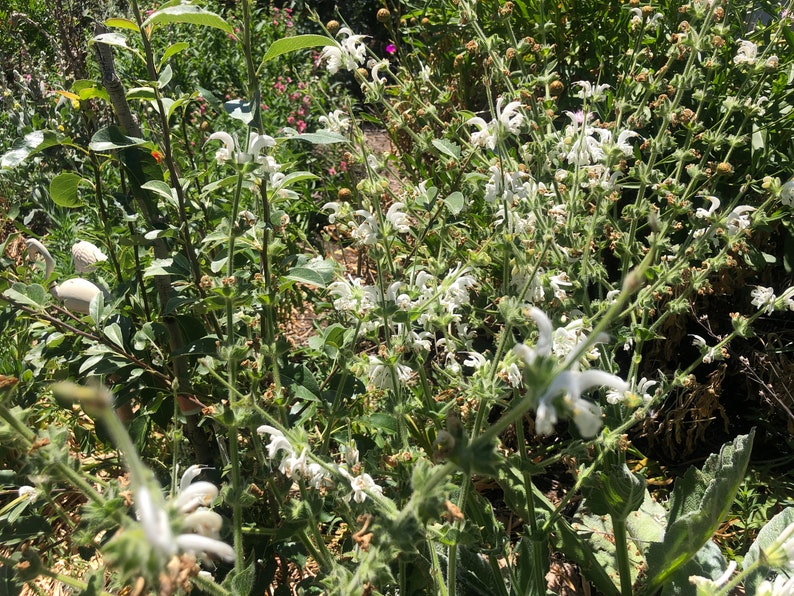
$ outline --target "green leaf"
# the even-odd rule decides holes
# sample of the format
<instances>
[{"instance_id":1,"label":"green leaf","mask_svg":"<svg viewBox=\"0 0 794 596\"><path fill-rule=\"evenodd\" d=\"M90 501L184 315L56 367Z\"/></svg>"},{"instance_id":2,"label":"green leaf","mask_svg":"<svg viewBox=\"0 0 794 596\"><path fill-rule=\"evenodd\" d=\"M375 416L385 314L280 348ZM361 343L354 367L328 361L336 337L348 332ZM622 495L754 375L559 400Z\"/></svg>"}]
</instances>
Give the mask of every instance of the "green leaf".
<instances>
[{"instance_id":1,"label":"green leaf","mask_svg":"<svg viewBox=\"0 0 794 596\"><path fill-rule=\"evenodd\" d=\"M131 137L124 134L118 126L111 125L101 129L95 133L89 144L89 148L96 152L104 152L109 151L142 145L147 142L143 139Z\"/></svg>"},{"instance_id":2,"label":"green leaf","mask_svg":"<svg viewBox=\"0 0 794 596\"><path fill-rule=\"evenodd\" d=\"M664 523L665 509L653 499L648 491L643 486L641 506L628 514L626 518L627 552L630 562L632 581L636 580L646 565L644 553L651 542L658 542L662 540L665 528ZM616 550L612 518L587 508L592 501L588 500L572 522L572 527L584 542L590 554L612 581L616 590L620 587L620 579L617 567Z\"/></svg>"},{"instance_id":3,"label":"green leaf","mask_svg":"<svg viewBox=\"0 0 794 596\"><path fill-rule=\"evenodd\" d=\"M343 135L329 131L320 131L313 133L299 133L294 129L287 127L282 128L283 136L279 138L287 139L297 139L318 145L324 145L345 142L349 140Z\"/></svg>"},{"instance_id":4,"label":"green leaf","mask_svg":"<svg viewBox=\"0 0 794 596\"><path fill-rule=\"evenodd\" d=\"M133 49L128 46L126 37L120 33L111 32L97 35L92 39L90 43L99 43L127 49Z\"/></svg>"},{"instance_id":5,"label":"green leaf","mask_svg":"<svg viewBox=\"0 0 794 596\"><path fill-rule=\"evenodd\" d=\"M754 565L761 557L761 551L768 549L790 524L794 523L794 507L788 507L776 515L760 530L756 539L749 549L743 560L742 567L747 569ZM748 576L745 582L745 593L750 594L756 593L759 585L764 581L770 570L767 566L762 566ZM775 569L776 572L790 578L793 574L792 570Z\"/></svg>"},{"instance_id":6,"label":"green leaf","mask_svg":"<svg viewBox=\"0 0 794 596\"><path fill-rule=\"evenodd\" d=\"M76 93L81 101L93 98L100 98L106 101L109 101L109 96L106 90L102 87L98 86L94 81L86 80L77 80L72 85L73 92Z\"/></svg>"},{"instance_id":7,"label":"green leaf","mask_svg":"<svg viewBox=\"0 0 794 596\"><path fill-rule=\"evenodd\" d=\"M452 215L456 215L460 213L463 209L465 205L465 199L463 194L459 191L455 191L449 195L444 199L444 203L452 214Z\"/></svg>"},{"instance_id":8,"label":"green leaf","mask_svg":"<svg viewBox=\"0 0 794 596\"><path fill-rule=\"evenodd\" d=\"M174 189L162 180L151 180L141 185L141 189L149 190L165 199L166 201L171 202L175 201Z\"/></svg>"},{"instance_id":9,"label":"green leaf","mask_svg":"<svg viewBox=\"0 0 794 596\"><path fill-rule=\"evenodd\" d=\"M165 64L168 59L190 47L190 44L186 42L177 42L172 44L164 51L163 55L160 60L159 65L161 68L164 63Z\"/></svg>"},{"instance_id":10,"label":"green leaf","mask_svg":"<svg viewBox=\"0 0 794 596\"><path fill-rule=\"evenodd\" d=\"M79 198L78 193L78 188L81 183L86 183L91 186L91 182L83 178L77 174L72 172L66 172L56 176L51 180L49 188L50 196L54 203L63 207L72 208L80 206L84 204Z\"/></svg>"},{"instance_id":11,"label":"green leaf","mask_svg":"<svg viewBox=\"0 0 794 596\"><path fill-rule=\"evenodd\" d=\"M42 310L42 303L28 295L29 291L20 291L23 290L29 290L22 284L14 284L14 287L8 289L3 292L3 296L17 304L31 307L37 310Z\"/></svg>"},{"instance_id":12,"label":"green leaf","mask_svg":"<svg viewBox=\"0 0 794 596\"><path fill-rule=\"evenodd\" d=\"M106 326L103 330L104 335L114 344L122 349L124 346L123 335L120 326L116 323L112 323Z\"/></svg>"},{"instance_id":13,"label":"green leaf","mask_svg":"<svg viewBox=\"0 0 794 596\"><path fill-rule=\"evenodd\" d=\"M582 488L586 503L590 510L597 515L610 515L619 519L625 520L630 513L638 509L643 504L645 489L645 482L642 477L631 472L625 463L608 465L605 470L598 470L587 478Z\"/></svg>"},{"instance_id":14,"label":"green leaf","mask_svg":"<svg viewBox=\"0 0 794 596\"><path fill-rule=\"evenodd\" d=\"M29 133L23 138L14 143L14 148L2 155L0 159L0 167L5 168L11 168L17 166L28 157L47 148L58 145L70 142L70 139L63 138L59 138L54 132L41 130Z\"/></svg>"},{"instance_id":15,"label":"green leaf","mask_svg":"<svg viewBox=\"0 0 794 596\"><path fill-rule=\"evenodd\" d=\"M306 34L278 39L272 43L263 57L259 69L265 63L281 55L304 49L315 47L337 45L334 40L326 36L314 34Z\"/></svg>"},{"instance_id":16,"label":"green leaf","mask_svg":"<svg viewBox=\"0 0 794 596\"><path fill-rule=\"evenodd\" d=\"M304 267L295 267L285 276L282 279L303 284L322 288L326 287L326 282L321 274L311 269Z\"/></svg>"},{"instance_id":17,"label":"green leaf","mask_svg":"<svg viewBox=\"0 0 794 596\"><path fill-rule=\"evenodd\" d=\"M156 99L156 96L154 88L147 86L143 87L135 87L128 90L126 94L127 99L130 100L136 99L137 100L151 101Z\"/></svg>"},{"instance_id":18,"label":"green leaf","mask_svg":"<svg viewBox=\"0 0 794 596\"><path fill-rule=\"evenodd\" d=\"M255 576L255 561L252 560L248 567L240 570L239 573L235 569L227 575L222 584L222 587L232 594L250 594L253 587Z\"/></svg>"},{"instance_id":19,"label":"green leaf","mask_svg":"<svg viewBox=\"0 0 794 596\"><path fill-rule=\"evenodd\" d=\"M123 28L137 32L140 32L138 25L134 22L128 19L122 18L110 18L106 19L104 24L109 27Z\"/></svg>"},{"instance_id":20,"label":"green leaf","mask_svg":"<svg viewBox=\"0 0 794 596\"><path fill-rule=\"evenodd\" d=\"M158 78L158 84L160 89L166 87L171 80L173 75L172 69L170 65L166 65L164 69L161 72Z\"/></svg>"},{"instance_id":21,"label":"green leaf","mask_svg":"<svg viewBox=\"0 0 794 596\"><path fill-rule=\"evenodd\" d=\"M648 593L652 593L664 585L677 569L691 559L712 536L729 510L735 494L743 479L750 455L754 434L754 429L750 434L737 437L733 442L723 445L719 453L710 455L700 471L692 467L676 483L670 502L667 528L663 542L651 545L648 554Z\"/></svg>"},{"instance_id":22,"label":"green leaf","mask_svg":"<svg viewBox=\"0 0 794 596\"><path fill-rule=\"evenodd\" d=\"M145 28L150 25L155 26L176 23L182 23L210 27L219 29L229 34L233 33L233 29L221 16L197 6L188 4L181 4L174 6L168 6L152 13L141 25Z\"/></svg>"},{"instance_id":23,"label":"green leaf","mask_svg":"<svg viewBox=\"0 0 794 596\"><path fill-rule=\"evenodd\" d=\"M665 585L662 591L662 596L697 596L698 592L697 588L689 579L692 575L714 580L723 575L728 563L715 542L707 541L697 552L694 557L676 571ZM753 595L756 592L745 592Z\"/></svg>"},{"instance_id":24,"label":"green leaf","mask_svg":"<svg viewBox=\"0 0 794 596\"><path fill-rule=\"evenodd\" d=\"M445 139L433 139L431 142L440 152L456 160L460 159L461 151L460 146L453 142Z\"/></svg>"},{"instance_id":25,"label":"green leaf","mask_svg":"<svg viewBox=\"0 0 794 596\"><path fill-rule=\"evenodd\" d=\"M616 596L620 593L614 582L595 555L591 546L571 526L565 518L559 518L554 525L553 539L555 547L569 558L577 563L585 578L595 585L599 593L611 596ZM528 519L530 514L527 509L526 482L531 473L537 473L537 468L514 457L501 466L496 479L504 493L506 503L521 519ZM555 513L555 507L530 480L529 487L533 494L536 509L536 513L541 512L546 515ZM516 465L520 463L525 468L527 473ZM544 575L548 569L541 571Z\"/></svg>"}]
</instances>

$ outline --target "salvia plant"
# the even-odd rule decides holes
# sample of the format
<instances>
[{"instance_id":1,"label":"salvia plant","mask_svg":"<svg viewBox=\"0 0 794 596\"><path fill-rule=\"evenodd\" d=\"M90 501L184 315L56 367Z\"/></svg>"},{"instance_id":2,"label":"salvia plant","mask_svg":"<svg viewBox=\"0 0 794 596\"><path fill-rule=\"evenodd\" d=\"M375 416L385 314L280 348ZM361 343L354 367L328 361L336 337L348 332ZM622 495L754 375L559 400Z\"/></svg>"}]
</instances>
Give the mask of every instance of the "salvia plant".
<instances>
[{"instance_id":1,"label":"salvia plant","mask_svg":"<svg viewBox=\"0 0 794 596\"><path fill-rule=\"evenodd\" d=\"M671 441L683 441L664 413L670 397L703 385L696 379L729 359L734 341L755 337L754 325L794 310L791 278L794 189L790 170L794 61L790 7L737 1L545 3L460 0L382 6L377 12L386 46L355 30L342 13L332 21L243 0L230 9L177 0L150 7L131 0L128 13L107 17L88 35L86 77L38 84L17 73L4 86L5 128L15 140L2 154L2 189L14 198L4 269L0 445L8 495L0 512L0 562L7 585L51 579L83 593L347 594L546 594L560 559L575 565L584 581L600 594L672 594L794 594L794 509L775 511L746 551L729 556L713 541L745 476L756 430L728 437L718 451L677 477L669 494L651 492L633 437L667 423ZM373 125L390 136L391 150L377 152L367 140ZM709 306L728 299L731 316L719 317ZM543 485L549 476L565 479L556 493ZM39 111L24 107L41 95Z\"/></svg>"}]
</instances>

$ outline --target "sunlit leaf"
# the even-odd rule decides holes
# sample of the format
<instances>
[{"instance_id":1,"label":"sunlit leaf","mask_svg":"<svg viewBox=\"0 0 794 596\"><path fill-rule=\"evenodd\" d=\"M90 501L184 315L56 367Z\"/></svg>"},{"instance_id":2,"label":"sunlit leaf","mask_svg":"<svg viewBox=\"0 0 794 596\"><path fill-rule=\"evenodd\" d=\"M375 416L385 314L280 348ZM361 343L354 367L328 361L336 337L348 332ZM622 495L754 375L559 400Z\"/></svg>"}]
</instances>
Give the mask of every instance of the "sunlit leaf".
<instances>
[{"instance_id":1,"label":"sunlit leaf","mask_svg":"<svg viewBox=\"0 0 794 596\"><path fill-rule=\"evenodd\" d=\"M183 23L216 28L228 33L233 33L233 29L221 16L197 6L188 4L181 4L174 6L168 6L154 12L142 23L143 27L162 25L176 23Z\"/></svg>"},{"instance_id":2,"label":"sunlit leaf","mask_svg":"<svg viewBox=\"0 0 794 596\"><path fill-rule=\"evenodd\" d=\"M312 34L304 34L278 39L272 43L265 54L262 59L262 64L274 59L284 54L308 48L325 46L336 45L336 42L330 38L322 35Z\"/></svg>"}]
</instances>

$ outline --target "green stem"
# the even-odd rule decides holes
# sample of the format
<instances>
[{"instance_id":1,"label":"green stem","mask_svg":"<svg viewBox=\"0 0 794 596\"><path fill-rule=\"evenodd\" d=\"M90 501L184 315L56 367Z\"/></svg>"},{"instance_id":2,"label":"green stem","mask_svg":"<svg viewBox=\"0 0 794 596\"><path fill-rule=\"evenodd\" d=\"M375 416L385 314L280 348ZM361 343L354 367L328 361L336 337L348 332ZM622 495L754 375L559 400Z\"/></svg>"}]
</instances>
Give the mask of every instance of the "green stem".
<instances>
[{"instance_id":1,"label":"green stem","mask_svg":"<svg viewBox=\"0 0 794 596\"><path fill-rule=\"evenodd\" d=\"M613 528L615 548L622 596L631 596L632 592L632 588L631 569L628 554L626 519L611 515Z\"/></svg>"}]
</instances>

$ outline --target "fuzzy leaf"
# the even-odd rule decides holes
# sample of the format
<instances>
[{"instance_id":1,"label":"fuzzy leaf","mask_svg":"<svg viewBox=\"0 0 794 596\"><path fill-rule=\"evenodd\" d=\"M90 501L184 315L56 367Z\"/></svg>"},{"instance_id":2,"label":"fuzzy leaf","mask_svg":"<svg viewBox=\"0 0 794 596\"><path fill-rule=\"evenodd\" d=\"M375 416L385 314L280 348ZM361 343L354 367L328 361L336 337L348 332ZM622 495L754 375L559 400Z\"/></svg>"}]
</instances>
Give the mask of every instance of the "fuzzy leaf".
<instances>
[{"instance_id":1,"label":"fuzzy leaf","mask_svg":"<svg viewBox=\"0 0 794 596\"><path fill-rule=\"evenodd\" d=\"M760 558L762 549L767 549L783 531L787 527L794 522L794 507L788 507L773 517L759 532L755 541L750 547L743 560L743 568L747 569ZM756 593L759 585L766 577L769 572L768 568L763 566L750 574L745 582L745 592L749 594ZM792 578L792 571L777 569L778 574L782 574Z\"/></svg>"},{"instance_id":2,"label":"fuzzy leaf","mask_svg":"<svg viewBox=\"0 0 794 596\"><path fill-rule=\"evenodd\" d=\"M651 545L648 555L648 592L652 593L666 583L676 570L692 558L711 537L728 512L735 494L743 479L750 455L754 434L754 429L750 434L737 437L733 442L723 445L719 453L710 455L701 469L691 468L676 483L670 502L667 528L663 542Z\"/></svg>"}]
</instances>

